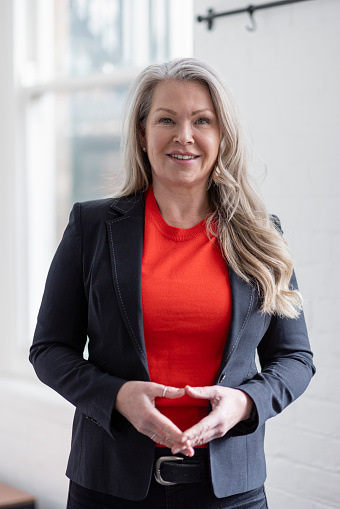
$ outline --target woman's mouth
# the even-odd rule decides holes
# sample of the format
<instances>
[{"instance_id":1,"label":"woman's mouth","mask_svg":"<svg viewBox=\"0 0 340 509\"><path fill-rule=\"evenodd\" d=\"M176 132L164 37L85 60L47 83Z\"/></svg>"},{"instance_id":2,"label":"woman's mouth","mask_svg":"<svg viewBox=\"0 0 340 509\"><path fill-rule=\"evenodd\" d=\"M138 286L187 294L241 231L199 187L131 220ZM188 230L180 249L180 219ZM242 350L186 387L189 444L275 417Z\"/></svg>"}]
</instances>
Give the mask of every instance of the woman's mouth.
<instances>
[{"instance_id":1,"label":"woman's mouth","mask_svg":"<svg viewBox=\"0 0 340 509\"><path fill-rule=\"evenodd\" d=\"M169 154L170 157L181 160L190 160L198 158L200 156L192 155L187 155L173 154Z\"/></svg>"}]
</instances>

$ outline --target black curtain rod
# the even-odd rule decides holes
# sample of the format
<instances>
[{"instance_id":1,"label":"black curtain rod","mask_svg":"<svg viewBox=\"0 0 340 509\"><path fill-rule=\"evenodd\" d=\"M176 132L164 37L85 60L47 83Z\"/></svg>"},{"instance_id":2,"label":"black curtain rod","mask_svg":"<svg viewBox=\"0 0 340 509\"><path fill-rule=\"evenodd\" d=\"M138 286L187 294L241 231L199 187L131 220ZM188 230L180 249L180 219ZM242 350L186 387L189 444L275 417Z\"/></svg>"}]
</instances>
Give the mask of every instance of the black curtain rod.
<instances>
[{"instance_id":1,"label":"black curtain rod","mask_svg":"<svg viewBox=\"0 0 340 509\"><path fill-rule=\"evenodd\" d=\"M255 22L253 18L253 14L256 10L260 10L275 7L291 4L307 1L310 0L280 0L282 1L269 2L264 4L256 5L250 5L247 7L240 9L233 10L220 13L215 13L212 8L208 10L208 16L197 16L197 21L199 22L206 21L208 25L208 29L211 30L213 26L213 19L220 17L234 15L234 14L249 13L252 23L252 28L247 27L249 30L254 31L256 27Z\"/></svg>"}]
</instances>

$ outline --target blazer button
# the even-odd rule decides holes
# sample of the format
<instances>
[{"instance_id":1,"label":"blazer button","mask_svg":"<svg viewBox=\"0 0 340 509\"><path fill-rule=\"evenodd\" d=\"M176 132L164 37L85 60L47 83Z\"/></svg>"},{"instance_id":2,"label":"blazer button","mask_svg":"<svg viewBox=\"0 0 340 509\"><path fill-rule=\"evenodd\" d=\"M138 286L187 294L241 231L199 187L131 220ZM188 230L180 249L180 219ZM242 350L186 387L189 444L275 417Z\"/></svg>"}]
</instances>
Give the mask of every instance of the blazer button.
<instances>
[{"instance_id":1,"label":"blazer button","mask_svg":"<svg viewBox=\"0 0 340 509\"><path fill-rule=\"evenodd\" d=\"M222 383L223 379L224 380L226 376L225 372L224 374L223 372L219 379L219 383Z\"/></svg>"}]
</instances>

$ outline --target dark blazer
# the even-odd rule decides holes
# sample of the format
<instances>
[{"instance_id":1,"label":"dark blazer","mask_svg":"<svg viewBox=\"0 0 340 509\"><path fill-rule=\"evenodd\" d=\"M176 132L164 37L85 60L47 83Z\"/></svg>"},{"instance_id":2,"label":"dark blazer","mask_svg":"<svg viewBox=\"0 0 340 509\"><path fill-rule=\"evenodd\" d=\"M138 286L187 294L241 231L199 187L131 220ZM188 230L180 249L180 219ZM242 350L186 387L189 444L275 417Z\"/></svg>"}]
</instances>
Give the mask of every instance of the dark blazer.
<instances>
[{"instance_id":1,"label":"dark blazer","mask_svg":"<svg viewBox=\"0 0 340 509\"><path fill-rule=\"evenodd\" d=\"M114 409L117 392L126 380L149 380L148 365L143 336L143 321L141 299L141 272L144 226L144 199L142 194L133 197L95 201L75 205L70 216L70 221L51 265L40 310L30 357L39 378L76 406L67 476L77 483L90 489L132 500L140 500L146 496L151 478L155 444L147 437L141 434ZM297 319L289 319L260 313L261 302L256 287L246 283L234 271L229 270L232 298L232 319L216 384L242 389L253 398L256 408L255 417L236 426L222 438L213 441L208 445L213 488L217 497L223 497L253 489L263 484L266 474L263 445L265 420L277 414L305 390L314 372L311 353L303 314ZM89 361L83 359L83 353L88 335ZM258 373L255 362L256 348L263 370ZM291 285L297 285L294 277Z\"/></svg>"}]
</instances>

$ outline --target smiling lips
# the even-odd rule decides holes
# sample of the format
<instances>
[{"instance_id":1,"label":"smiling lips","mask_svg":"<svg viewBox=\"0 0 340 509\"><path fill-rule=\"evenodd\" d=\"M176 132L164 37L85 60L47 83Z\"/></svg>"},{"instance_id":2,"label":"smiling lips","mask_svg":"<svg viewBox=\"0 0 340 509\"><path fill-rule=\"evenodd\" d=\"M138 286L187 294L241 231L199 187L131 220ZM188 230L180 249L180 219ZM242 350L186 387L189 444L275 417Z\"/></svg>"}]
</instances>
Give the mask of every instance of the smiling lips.
<instances>
[{"instance_id":1,"label":"smiling lips","mask_svg":"<svg viewBox=\"0 0 340 509\"><path fill-rule=\"evenodd\" d=\"M172 154L167 154L171 157L180 160L192 160L197 158L200 156L194 155L190 155Z\"/></svg>"}]
</instances>

